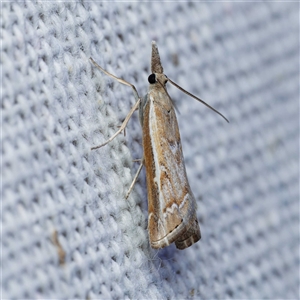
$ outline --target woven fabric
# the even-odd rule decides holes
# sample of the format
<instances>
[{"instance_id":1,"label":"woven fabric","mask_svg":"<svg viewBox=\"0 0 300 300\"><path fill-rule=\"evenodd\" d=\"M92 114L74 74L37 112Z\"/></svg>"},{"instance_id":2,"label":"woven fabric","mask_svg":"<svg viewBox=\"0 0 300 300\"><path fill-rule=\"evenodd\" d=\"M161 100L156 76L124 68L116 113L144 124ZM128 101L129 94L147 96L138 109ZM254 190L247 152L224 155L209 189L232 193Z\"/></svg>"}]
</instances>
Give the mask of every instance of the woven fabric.
<instances>
[{"instance_id":1,"label":"woven fabric","mask_svg":"<svg viewBox=\"0 0 300 300\"><path fill-rule=\"evenodd\" d=\"M222 2L213 3L155 2L149 3L97 2L22 1L1 3L1 38L2 100L1 111L2 229L1 233L2 299L156 299L222 299L226 298L243 299L299 299L299 3L285 2L246 3ZM198 205L197 212L203 239L184 251L177 250L174 245L160 250L150 249L147 228L147 193L143 171L128 200L124 198L139 164L132 161L142 157L142 135L137 112L130 121L125 133L101 149L90 151L92 146L102 143L116 131L134 103L132 90L101 73L89 61L90 56L108 71L133 83L142 96L147 90L152 39L157 41L165 74L184 88L208 102L230 120L229 124L211 110L171 86L169 92L176 104L183 148L189 181Z\"/></svg>"}]
</instances>

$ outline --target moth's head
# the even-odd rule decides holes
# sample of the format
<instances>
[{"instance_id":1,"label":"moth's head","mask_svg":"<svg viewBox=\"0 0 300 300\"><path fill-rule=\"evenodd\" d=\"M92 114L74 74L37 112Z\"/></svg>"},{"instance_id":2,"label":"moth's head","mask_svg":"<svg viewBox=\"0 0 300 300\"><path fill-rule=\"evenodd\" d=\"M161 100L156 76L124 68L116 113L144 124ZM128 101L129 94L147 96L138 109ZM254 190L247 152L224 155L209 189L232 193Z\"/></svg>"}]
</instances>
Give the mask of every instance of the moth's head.
<instances>
[{"instance_id":1,"label":"moth's head","mask_svg":"<svg viewBox=\"0 0 300 300\"><path fill-rule=\"evenodd\" d=\"M164 87L168 81L168 79L166 75L165 74L157 73L153 73L149 75L148 80L149 84L152 85L160 84L161 85Z\"/></svg>"}]
</instances>

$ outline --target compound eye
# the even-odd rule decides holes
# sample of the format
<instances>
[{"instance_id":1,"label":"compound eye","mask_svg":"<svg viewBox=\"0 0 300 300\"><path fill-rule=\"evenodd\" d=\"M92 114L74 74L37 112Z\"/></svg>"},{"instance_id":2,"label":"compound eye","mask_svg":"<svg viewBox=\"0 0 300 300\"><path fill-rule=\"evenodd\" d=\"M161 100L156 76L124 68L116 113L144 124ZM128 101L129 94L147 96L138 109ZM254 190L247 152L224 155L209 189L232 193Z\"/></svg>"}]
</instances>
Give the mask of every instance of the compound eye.
<instances>
[{"instance_id":1,"label":"compound eye","mask_svg":"<svg viewBox=\"0 0 300 300\"><path fill-rule=\"evenodd\" d=\"M149 75L148 80L149 83L152 84L156 83L156 76L153 72L153 74Z\"/></svg>"}]
</instances>

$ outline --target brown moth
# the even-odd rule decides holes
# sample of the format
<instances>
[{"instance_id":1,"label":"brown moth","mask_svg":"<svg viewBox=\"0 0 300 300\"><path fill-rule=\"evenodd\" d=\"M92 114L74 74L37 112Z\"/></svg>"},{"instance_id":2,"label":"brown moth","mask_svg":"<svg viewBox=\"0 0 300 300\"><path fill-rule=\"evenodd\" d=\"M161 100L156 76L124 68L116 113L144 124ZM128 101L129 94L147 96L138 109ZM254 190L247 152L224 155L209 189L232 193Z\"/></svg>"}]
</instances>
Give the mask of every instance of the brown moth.
<instances>
[{"instance_id":1,"label":"brown moth","mask_svg":"<svg viewBox=\"0 0 300 300\"><path fill-rule=\"evenodd\" d=\"M91 149L96 149L105 145L115 138L126 126L134 111L139 107L139 116L143 134L143 159L126 196L127 198L136 181L141 170L144 164L146 169L146 176L148 195L148 209L149 213L148 222L149 237L151 246L156 249L165 247L174 242L178 249L185 249L200 240L201 235L196 213L196 201L190 188L186 172L177 120L173 103L166 89L166 84L168 81L185 93L201 102L219 114L228 122L224 116L200 99L183 89L164 75L156 43L152 42L151 70L152 74L148 77L149 85L149 90L144 98L139 97L135 87L126 81L111 74L103 69L91 58L92 63L107 75L132 88L137 101L125 119L119 130L109 139L104 143Z\"/></svg>"}]
</instances>

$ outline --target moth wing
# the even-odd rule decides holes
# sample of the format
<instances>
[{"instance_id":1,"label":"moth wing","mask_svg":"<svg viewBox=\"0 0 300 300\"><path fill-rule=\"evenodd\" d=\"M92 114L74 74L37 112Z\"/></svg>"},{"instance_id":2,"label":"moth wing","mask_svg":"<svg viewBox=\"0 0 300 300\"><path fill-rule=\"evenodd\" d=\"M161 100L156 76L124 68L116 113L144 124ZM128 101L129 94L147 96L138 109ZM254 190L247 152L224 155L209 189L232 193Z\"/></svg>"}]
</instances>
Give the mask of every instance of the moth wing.
<instances>
[{"instance_id":1,"label":"moth wing","mask_svg":"<svg viewBox=\"0 0 300 300\"><path fill-rule=\"evenodd\" d=\"M171 101L167 102L165 98L159 100L156 95L155 101L150 97L145 109L143 125L143 133L144 155L147 177L148 199L148 206L149 212L148 227L150 240L152 248L163 248L175 241L177 248L182 249L188 247L199 240L201 236L196 214L196 202L189 185L186 173L183 156L178 125L174 109Z\"/></svg>"}]
</instances>

